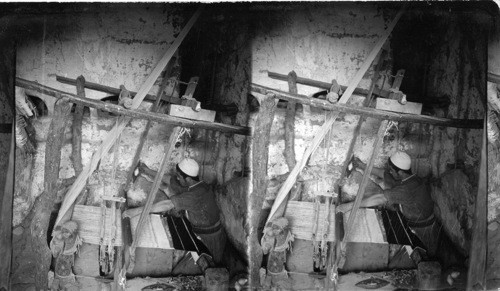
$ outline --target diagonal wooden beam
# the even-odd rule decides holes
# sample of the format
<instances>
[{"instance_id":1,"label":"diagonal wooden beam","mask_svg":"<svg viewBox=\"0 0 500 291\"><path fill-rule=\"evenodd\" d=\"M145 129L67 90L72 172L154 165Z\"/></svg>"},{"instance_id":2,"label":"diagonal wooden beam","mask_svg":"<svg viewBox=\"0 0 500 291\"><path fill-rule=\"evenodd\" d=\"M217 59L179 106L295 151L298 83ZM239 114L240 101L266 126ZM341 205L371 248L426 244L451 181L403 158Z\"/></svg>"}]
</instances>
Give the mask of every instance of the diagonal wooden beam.
<instances>
[{"instance_id":1,"label":"diagonal wooden beam","mask_svg":"<svg viewBox=\"0 0 500 291\"><path fill-rule=\"evenodd\" d=\"M290 173L286 180L283 184L278 193L267 220L268 221L272 220L277 209L284 201L295 182L297 177L304 167L312 154L317 148L328 132L331 128L335 120L338 116L340 112L335 112L330 115L314 138L313 140L305 150L301 160ZM403 7L397 14L394 19L383 34L370 53L361 67L350 82L346 90L338 102L344 105L348 101L360 81L366 72L391 33L399 19L405 11L405 7Z\"/></svg>"},{"instance_id":2,"label":"diagonal wooden beam","mask_svg":"<svg viewBox=\"0 0 500 291\"><path fill-rule=\"evenodd\" d=\"M263 94L273 94L276 98L312 106L314 107L336 112L354 114L378 119L409 122L430 124L438 126L479 129L483 128L483 119L452 119L423 115L401 113L383 110L367 107L362 107L339 103L333 104L328 101L320 99L309 98L305 95L298 94L294 94L251 83L251 91Z\"/></svg>"},{"instance_id":3,"label":"diagonal wooden beam","mask_svg":"<svg viewBox=\"0 0 500 291\"><path fill-rule=\"evenodd\" d=\"M89 164L86 165L71 187L68 191L62 203L55 225L59 225L63 217L70 209L72 205L84 187L88 178L93 173L102 157L108 152L115 142L117 138L132 118L122 116L114 127L109 133L99 148L94 153ZM186 36L198 18L204 6L201 6L194 14L180 33L176 39L156 66L146 80L132 101L131 109L137 109L153 85L154 83L175 53Z\"/></svg>"},{"instance_id":4,"label":"diagonal wooden beam","mask_svg":"<svg viewBox=\"0 0 500 291\"><path fill-rule=\"evenodd\" d=\"M136 226L134 239L129 249L128 256L126 256L126 262L124 267L129 271L127 272L132 272L134 268L135 264L135 251L138 245L140 235L143 228L148 218L154 201L162 181L162 179L167 169L169 160L180 132L181 127L174 127L170 136L168 142L164 147L164 154L162 158L159 170L156 175L146 201L146 203L141 213L138 224Z\"/></svg>"},{"instance_id":5,"label":"diagonal wooden beam","mask_svg":"<svg viewBox=\"0 0 500 291\"><path fill-rule=\"evenodd\" d=\"M477 194L475 200L475 205L474 222L471 246L470 249L470 257L467 276L467 283L466 290L486 290L486 278L488 246L487 214L488 206L488 164L487 149L488 145L486 128L483 132L483 136L481 156L479 180ZM485 120L485 129L486 127L486 118Z\"/></svg>"}]
</instances>

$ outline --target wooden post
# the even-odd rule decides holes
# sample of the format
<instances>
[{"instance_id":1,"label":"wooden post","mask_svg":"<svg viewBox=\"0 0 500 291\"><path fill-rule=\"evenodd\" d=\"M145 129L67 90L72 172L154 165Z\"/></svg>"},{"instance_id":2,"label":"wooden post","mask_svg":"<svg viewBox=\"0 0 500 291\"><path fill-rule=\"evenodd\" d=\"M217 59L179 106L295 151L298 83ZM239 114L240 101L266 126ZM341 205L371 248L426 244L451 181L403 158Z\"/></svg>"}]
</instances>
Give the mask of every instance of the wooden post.
<instances>
[{"instance_id":1,"label":"wooden post","mask_svg":"<svg viewBox=\"0 0 500 291\"><path fill-rule=\"evenodd\" d=\"M5 184L2 185L4 190L0 202L1 219L0 228L0 254L2 257L3 262L0 266L0 290L10 290L10 282L12 255L12 205L14 190L14 174L15 154L14 156L15 148L15 127L12 125L12 132L10 135L11 139L9 156L5 180Z\"/></svg>"},{"instance_id":2,"label":"wooden post","mask_svg":"<svg viewBox=\"0 0 500 291\"><path fill-rule=\"evenodd\" d=\"M285 120L285 150L284 155L289 169L293 169L296 163L295 156L295 149L294 145L295 139L295 116L296 106L295 102L288 102L286 111ZM297 83L296 85L297 74L292 70L288 75L288 80L289 92L293 94L297 94Z\"/></svg>"},{"instance_id":3,"label":"wooden post","mask_svg":"<svg viewBox=\"0 0 500 291\"><path fill-rule=\"evenodd\" d=\"M486 117L484 120L485 124L484 126L482 147L480 168L478 190L475 202L474 224L470 252L469 251L470 257L468 269L466 290L486 290L486 279L487 249L487 214L488 182L487 180L488 174L487 145L488 147L486 125Z\"/></svg>"},{"instance_id":4,"label":"wooden post","mask_svg":"<svg viewBox=\"0 0 500 291\"><path fill-rule=\"evenodd\" d=\"M252 165L252 193L248 193L248 212L249 228L248 232L249 256L249 285L256 289L260 286L260 279L259 270L261 266L263 253L261 248L258 227L263 203L268 184L267 173L269 149L268 150L270 133L277 101L270 95L266 95L264 99L259 99L260 103L259 111L250 116L249 124L251 124L257 134L252 137L252 144L250 156Z\"/></svg>"},{"instance_id":5,"label":"wooden post","mask_svg":"<svg viewBox=\"0 0 500 291\"><path fill-rule=\"evenodd\" d=\"M50 266L52 254L47 244L47 236L50 214L53 208L58 188L59 175L61 155L61 150L65 139L64 134L71 109L71 105L66 98L62 98L55 103L54 115L48 131L45 153L44 182L44 190L37 199L33 207L34 211L34 215L31 224L31 240L33 251L38 259L35 271L35 282L37 290L45 290L48 285L48 280L47 275Z\"/></svg>"},{"instance_id":6,"label":"wooden post","mask_svg":"<svg viewBox=\"0 0 500 291\"><path fill-rule=\"evenodd\" d=\"M330 115L312 141L306 149L301 160L290 173L285 182L280 189L277 195L277 197L272 207L267 221L270 221L273 217L278 207L283 203L300 172L306 164L309 158L319 145L331 128L339 113L337 112ZM405 10L404 6L398 13L372 50L359 70L350 82L349 85L339 101L339 103L347 103L357 85L360 81L368 69L390 34L401 16Z\"/></svg>"},{"instance_id":7,"label":"wooden post","mask_svg":"<svg viewBox=\"0 0 500 291\"><path fill-rule=\"evenodd\" d=\"M80 104L75 104L75 110L73 118L72 131L72 160L75 172L75 175L79 175L82 171L83 167L82 163L81 148L82 134L83 114L84 106ZM85 98L85 92L84 87L85 83L85 79L82 75L77 78L77 83L76 88L78 97Z\"/></svg>"},{"instance_id":8,"label":"wooden post","mask_svg":"<svg viewBox=\"0 0 500 291\"><path fill-rule=\"evenodd\" d=\"M125 127L131 119L120 117L119 121L106 137L101 145L94 154L89 164L85 167L72 186L68 191L62 204L55 224L59 225L67 210L68 212L85 185L88 178L93 172L100 160L109 150ZM189 31L194 24L201 13L203 5L195 13L183 29L174 42L169 48L166 53L153 70L132 101L132 109L138 108L148 92L154 84L154 83L178 48Z\"/></svg>"},{"instance_id":9,"label":"wooden post","mask_svg":"<svg viewBox=\"0 0 500 291\"><path fill-rule=\"evenodd\" d=\"M0 264L0 290L11 290L10 283L11 274L12 246L12 214L14 190L15 134L15 121L14 88L13 83L16 65L15 62L15 45L8 32L10 24L6 23L5 18L0 23L5 29L0 35L0 40L3 44L0 49L0 101L2 105L0 108L0 123L4 124L6 132L0 135L2 139L1 143L5 150L10 149L10 153L8 157L4 157L1 160L2 173L0 175L0 214L0 257L3 261Z\"/></svg>"}]
</instances>

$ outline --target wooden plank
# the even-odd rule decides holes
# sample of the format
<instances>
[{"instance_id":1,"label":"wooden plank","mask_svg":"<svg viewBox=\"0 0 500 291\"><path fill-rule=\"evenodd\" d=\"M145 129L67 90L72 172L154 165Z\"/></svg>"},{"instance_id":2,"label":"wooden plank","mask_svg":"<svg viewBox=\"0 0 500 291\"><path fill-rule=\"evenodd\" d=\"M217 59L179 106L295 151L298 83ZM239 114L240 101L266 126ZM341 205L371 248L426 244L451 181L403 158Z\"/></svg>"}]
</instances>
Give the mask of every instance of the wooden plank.
<instances>
[{"instance_id":1,"label":"wooden plank","mask_svg":"<svg viewBox=\"0 0 500 291\"><path fill-rule=\"evenodd\" d=\"M364 208L360 208L358 211L354 220L352 230L343 238L347 242L377 243L387 243L384 232L383 227L380 223L375 209ZM344 219L344 229L348 229L347 223ZM347 215L352 211L348 211L343 215Z\"/></svg>"},{"instance_id":2,"label":"wooden plank","mask_svg":"<svg viewBox=\"0 0 500 291\"><path fill-rule=\"evenodd\" d=\"M314 222L310 217L314 217L315 209L315 202L288 201L284 215L288 220L291 231L296 239L312 240ZM326 240L331 242L336 240L334 227L335 225L335 216L330 214L328 229L325 229L326 223L319 223L317 233L320 234L317 238L322 238L325 231L327 234ZM319 211L319 217L318 221L325 222L327 219L327 207L325 204L321 204Z\"/></svg>"},{"instance_id":3,"label":"wooden plank","mask_svg":"<svg viewBox=\"0 0 500 291\"><path fill-rule=\"evenodd\" d=\"M431 116L410 114L400 113L365 107L361 107L340 103L332 104L325 100L310 98L304 95L294 94L251 83L251 91L263 94L273 94L277 98L313 106L319 108L326 110L352 114L361 115L378 119L418 123L431 124L437 126L478 129L483 128L483 119L454 119L440 118Z\"/></svg>"},{"instance_id":4,"label":"wooden plank","mask_svg":"<svg viewBox=\"0 0 500 291\"><path fill-rule=\"evenodd\" d=\"M19 78L16 78L16 85L24 88L31 89L44 94L58 98L65 97L69 98L72 102L105 111L122 115L123 120L130 120L131 117L136 118L145 119L162 123L190 128L196 128L209 129L229 133L245 135L251 135L251 130L249 127L232 125L227 124L203 121L197 121L184 118L155 113L134 109L127 109L121 106L96 100L85 98L80 98L76 95L58 90L30 81Z\"/></svg>"},{"instance_id":5,"label":"wooden plank","mask_svg":"<svg viewBox=\"0 0 500 291\"><path fill-rule=\"evenodd\" d=\"M169 104L168 106L167 104L167 111L170 116L185 118L193 120L198 120L203 121L212 122L215 120L215 116L216 112L210 110L202 109L198 112L194 110L191 107L173 104Z\"/></svg>"},{"instance_id":6,"label":"wooden plank","mask_svg":"<svg viewBox=\"0 0 500 291\"><path fill-rule=\"evenodd\" d=\"M329 116L313 140L305 150L300 163L297 163L278 192L277 197L272 207L269 215L267 221L270 221L273 217L277 209L285 199L295 182L297 177L306 164L309 158L319 145L331 128L339 113L335 112ZM395 17L394 19L374 47L359 70L350 82L348 87L340 99L338 103L347 103L357 85L360 81L368 69L392 31L399 19L405 10L405 8L402 8Z\"/></svg>"},{"instance_id":7,"label":"wooden plank","mask_svg":"<svg viewBox=\"0 0 500 291\"><path fill-rule=\"evenodd\" d=\"M403 105L396 100L381 98L377 98L376 101L376 109L389 111L401 113L414 114L421 114L422 109L422 105L421 103L409 102Z\"/></svg>"},{"instance_id":8,"label":"wooden plank","mask_svg":"<svg viewBox=\"0 0 500 291\"><path fill-rule=\"evenodd\" d=\"M160 75L161 73L175 53L182 42L200 15L204 6L202 4L197 10L169 48L166 53L162 58L157 65L150 74L143 85L142 85L137 94L133 99L132 108L137 108L141 103Z\"/></svg>"},{"instance_id":9,"label":"wooden plank","mask_svg":"<svg viewBox=\"0 0 500 291\"><path fill-rule=\"evenodd\" d=\"M92 90L101 92L115 95L119 95L122 89L112 87L91 82L86 81L84 85L85 88ZM62 76L56 75L56 80L60 83L77 86L77 80L69 78ZM162 96L162 100L166 102L177 104L181 104L181 100L179 97L175 97L170 94ZM158 95L156 96L147 94L144 99L151 101L155 101ZM131 97L136 96L138 92L130 91Z\"/></svg>"},{"instance_id":10,"label":"wooden plank","mask_svg":"<svg viewBox=\"0 0 500 291\"><path fill-rule=\"evenodd\" d=\"M361 115L356 126L346 155L344 161L342 165L341 175L338 181L342 181L346 175L348 166L349 165L358 136L359 136L361 127L366 118L366 117ZM386 51L382 50L380 54L378 62L375 68L375 72L372 78L372 82L367 96L364 102L363 106L368 107L370 106L373 94L373 90L378 79L380 75L381 68L386 56ZM338 204L341 201L340 197L337 200ZM340 190L338 194L340 195ZM338 182L336 183L338 186Z\"/></svg>"},{"instance_id":11,"label":"wooden plank","mask_svg":"<svg viewBox=\"0 0 500 291\"><path fill-rule=\"evenodd\" d=\"M167 143L164 149L164 154L160 166L159 170L156 175L146 201L146 203L143 209L138 223L136 229L134 237L139 237L144 228L146 221L147 217L148 217L160 185L162 181L163 175L165 174L170 157L175 146L175 143L179 135L180 129L179 127L174 127ZM132 271L134 267L135 263L135 251L138 245L138 240L134 239L131 246L130 246L128 255L126 258L125 269Z\"/></svg>"},{"instance_id":12,"label":"wooden plank","mask_svg":"<svg viewBox=\"0 0 500 291\"><path fill-rule=\"evenodd\" d=\"M297 77L297 83L327 90L331 89L331 83L319 81L301 77ZM273 72L268 72L268 77L279 80L287 81L287 75L285 75ZM379 88L375 88L373 94L387 98L391 92ZM362 88L354 88L354 94L364 95L368 95L369 92L370 91ZM341 85L342 90L345 91L348 87Z\"/></svg>"},{"instance_id":13,"label":"wooden plank","mask_svg":"<svg viewBox=\"0 0 500 291\"><path fill-rule=\"evenodd\" d=\"M87 180L96 168L101 158L108 153L117 138L131 119L129 118L120 117L119 121L106 137L102 144L94 153L89 164L84 168L82 172L77 178L75 182L68 191L62 203L55 225L60 225L62 218L71 207L85 185ZM162 58L142 86L132 102L132 109L137 109L154 83L178 48L187 34L198 18L202 10L203 6L200 7L191 18Z\"/></svg>"},{"instance_id":14,"label":"wooden plank","mask_svg":"<svg viewBox=\"0 0 500 291\"><path fill-rule=\"evenodd\" d=\"M138 238L133 236L133 241L138 240L137 248L149 248L170 249L174 249L172 244L170 242L161 218L159 214L150 214L148 220L147 218L143 230ZM139 222L139 216L136 216L131 219L131 230L133 235L138 234L137 233L137 226Z\"/></svg>"},{"instance_id":15,"label":"wooden plank","mask_svg":"<svg viewBox=\"0 0 500 291\"><path fill-rule=\"evenodd\" d=\"M381 122L374 144L370 159L369 160L363 175L358 191L345 228L345 233L344 238L341 242L341 253L339 258L338 267L342 268L345 263L346 255L346 244L350 234L352 231L356 214L359 208L364 195L365 190L368 182L369 176L373 168L374 160L378 153L383 142L383 136L387 127L388 121L385 120Z\"/></svg>"},{"instance_id":16,"label":"wooden plank","mask_svg":"<svg viewBox=\"0 0 500 291\"><path fill-rule=\"evenodd\" d=\"M189 81L188 85L184 94L183 97L189 98L193 98L194 93L198 83L199 79L199 77L191 77Z\"/></svg>"},{"instance_id":17,"label":"wooden plank","mask_svg":"<svg viewBox=\"0 0 500 291\"><path fill-rule=\"evenodd\" d=\"M176 76L180 75L180 66L174 66L175 58L168 63L166 68L164 77L161 84L157 96L160 97L156 99L150 111L153 113L157 112L160 107L160 102L166 88L169 83L170 77L174 78L174 82L178 77ZM131 167L127 176L127 180L125 185L129 185L132 180L134 176L134 172L138 163L148 134L152 125L152 121L148 119L145 129L142 133L139 140L139 144L135 152L134 157L132 161ZM175 86L172 85L170 95L175 91Z\"/></svg>"},{"instance_id":18,"label":"wooden plank","mask_svg":"<svg viewBox=\"0 0 500 291\"><path fill-rule=\"evenodd\" d=\"M469 263L467 277L467 285L466 290L486 290L486 275L487 253L487 215L488 183L487 179L488 175L487 143L486 118L485 119L485 129L483 132L483 138L481 156L478 190L475 202L475 210L473 224L474 224L471 245L469 255L470 258Z\"/></svg>"}]
</instances>

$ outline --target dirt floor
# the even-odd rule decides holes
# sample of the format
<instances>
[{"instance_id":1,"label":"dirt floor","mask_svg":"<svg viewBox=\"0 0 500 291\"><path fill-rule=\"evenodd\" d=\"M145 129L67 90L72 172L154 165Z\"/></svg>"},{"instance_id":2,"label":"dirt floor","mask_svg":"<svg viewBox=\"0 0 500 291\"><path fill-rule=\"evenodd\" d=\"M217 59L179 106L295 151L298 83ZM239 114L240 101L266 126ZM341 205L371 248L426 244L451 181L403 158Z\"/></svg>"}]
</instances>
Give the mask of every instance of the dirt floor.
<instances>
[{"instance_id":1,"label":"dirt floor","mask_svg":"<svg viewBox=\"0 0 500 291\"><path fill-rule=\"evenodd\" d=\"M355 285L364 280L372 278L380 278L390 283L375 290L399 290L403 289L410 290L465 290L466 285L465 285L467 273L466 270L448 270L442 273L439 283L434 286L435 287L425 289L420 287L418 281L417 270L393 270L393 271L370 273L351 273L340 276L338 286L340 290L350 290L354 291L359 290L368 290ZM452 271L457 271L461 274L455 279L454 278L452 285L447 282L449 276Z\"/></svg>"}]
</instances>

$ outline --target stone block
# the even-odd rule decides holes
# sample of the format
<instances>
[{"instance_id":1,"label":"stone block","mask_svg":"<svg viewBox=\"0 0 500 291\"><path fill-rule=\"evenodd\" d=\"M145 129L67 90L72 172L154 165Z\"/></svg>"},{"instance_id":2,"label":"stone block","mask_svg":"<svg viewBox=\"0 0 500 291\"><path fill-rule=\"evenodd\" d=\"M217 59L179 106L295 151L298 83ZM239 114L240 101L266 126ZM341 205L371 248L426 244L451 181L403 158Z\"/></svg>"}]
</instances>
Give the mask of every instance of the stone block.
<instances>
[{"instance_id":1,"label":"stone block","mask_svg":"<svg viewBox=\"0 0 500 291\"><path fill-rule=\"evenodd\" d=\"M205 272L205 290L210 291L224 290L228 290L229 284L229 274L226 268L208 268Z\"/></svg>"},{"instance_id":2,"label":"stone block","mask_svg":"<svg viewBox=\"0 0 500 291\"><path fill-rule=\"evenodd\" d=\"M441 265L435 261L430 262L420 262L418 265L418 270L417 279L418 277L419 290L431 290L435 289L440 285L441 271Z\"/></svg>"}]
</instances>

